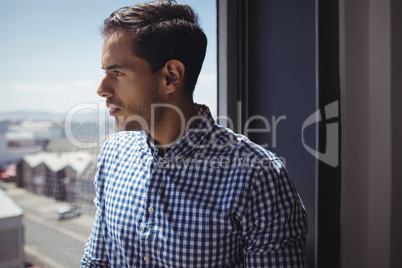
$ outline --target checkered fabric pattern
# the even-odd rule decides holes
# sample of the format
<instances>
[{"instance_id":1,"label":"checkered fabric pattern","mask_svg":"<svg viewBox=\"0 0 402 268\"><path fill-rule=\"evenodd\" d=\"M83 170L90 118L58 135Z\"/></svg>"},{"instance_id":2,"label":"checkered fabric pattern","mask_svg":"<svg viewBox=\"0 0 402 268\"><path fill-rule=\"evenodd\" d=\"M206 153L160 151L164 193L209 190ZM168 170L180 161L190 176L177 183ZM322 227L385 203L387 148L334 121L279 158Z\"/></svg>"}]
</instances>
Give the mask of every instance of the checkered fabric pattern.
<instances>
[{"instance_id":1,"label":"checkered fabric pattern","mask_svg":"<svg viewBox=\"0 0 402 268\"><path fill-rule=\"evenodd\" d=\"M167 148L163 158L158 156L158 150L149 135L143 131L121 132L114 135L104 145L99 156L95 180L96 194L95 203L97 210L91 233L86 245L81 267L256 267L307 267L304 249L307 230L306 214L301 201L285 168L279 159L270 152L228 129L215 124L206 106L197 105L200 116L196 126L180 139Z\"/></svg>"}]
</instances>

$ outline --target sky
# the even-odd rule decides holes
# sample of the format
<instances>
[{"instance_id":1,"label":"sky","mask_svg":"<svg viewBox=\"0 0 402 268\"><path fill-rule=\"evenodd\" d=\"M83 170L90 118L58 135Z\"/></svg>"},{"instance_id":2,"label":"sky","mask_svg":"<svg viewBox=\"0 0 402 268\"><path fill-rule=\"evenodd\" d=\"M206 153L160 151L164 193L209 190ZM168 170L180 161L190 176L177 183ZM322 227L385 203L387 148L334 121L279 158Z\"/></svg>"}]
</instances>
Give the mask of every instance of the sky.
<instances>
[{"instance_id":1,"label":"sky","mask_svg":"<svg viewBox=\"0 0 402 268\"><path fill-rule=\"evenodd\" d=\"M45 111L59 113L66 113L79 103L95 103L104 106L104 99L96 95L97 86L104 74L100 62L103 39L99 31L104 19L120 7L132 5L144 1L132 0L70 0L66 1L56 0L0 0L1 5L0 14L0 112L7 112L24 110L33 111ZM207 54L204 63L194 94L194 101L210 105L211 112L216 115L217 104L216 89L217 70L216 37L216 0L177 0L178 3L190 5L199 15L200 23L208 38Z\"/></svg>"}]
</instances>

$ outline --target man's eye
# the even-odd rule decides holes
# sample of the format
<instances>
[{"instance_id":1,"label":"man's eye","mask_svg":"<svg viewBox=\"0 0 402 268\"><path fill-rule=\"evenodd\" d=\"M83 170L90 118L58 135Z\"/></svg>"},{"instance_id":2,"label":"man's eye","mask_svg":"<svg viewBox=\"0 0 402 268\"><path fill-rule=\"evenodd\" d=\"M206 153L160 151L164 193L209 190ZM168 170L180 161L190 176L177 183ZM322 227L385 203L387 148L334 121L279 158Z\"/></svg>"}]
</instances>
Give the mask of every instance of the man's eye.
<instances>
[{"instance_id":1,"label":"man's eye","mask_svg":"<svg viewBox=\"0 0 402 268\"><path fill-rule=\"evenodd\" d=\"M116 76L121 76L125 74L117 70L114 70L114 74L115 72Z\"/></svg>"}]
</instances>

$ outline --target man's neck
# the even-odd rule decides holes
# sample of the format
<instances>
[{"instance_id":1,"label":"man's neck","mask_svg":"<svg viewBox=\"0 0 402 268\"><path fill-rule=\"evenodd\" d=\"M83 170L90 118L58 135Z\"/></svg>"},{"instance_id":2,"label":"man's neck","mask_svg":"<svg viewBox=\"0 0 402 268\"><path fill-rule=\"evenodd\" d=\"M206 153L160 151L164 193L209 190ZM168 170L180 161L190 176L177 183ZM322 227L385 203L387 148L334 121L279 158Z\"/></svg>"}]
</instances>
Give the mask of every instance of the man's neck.
<instances>
[{"instance_id":1,"label":"man's neck","mask_svg":"<svg viewBox=\"0 0 402 268\"><path fill-rule=\"evenodd\" d=\"M190 101L181 106L172 106L173 108L168 107L165 112L161 123L157 126L155 126L155 130L150 132L151 137L154 139L154 143L158 148L158 154L164 154L164 149L168 147L175 142L185 135L188 130L194 127L197 122L198 121L193 118L198 115L194 102Z\"/></svg>"}]
</instances>

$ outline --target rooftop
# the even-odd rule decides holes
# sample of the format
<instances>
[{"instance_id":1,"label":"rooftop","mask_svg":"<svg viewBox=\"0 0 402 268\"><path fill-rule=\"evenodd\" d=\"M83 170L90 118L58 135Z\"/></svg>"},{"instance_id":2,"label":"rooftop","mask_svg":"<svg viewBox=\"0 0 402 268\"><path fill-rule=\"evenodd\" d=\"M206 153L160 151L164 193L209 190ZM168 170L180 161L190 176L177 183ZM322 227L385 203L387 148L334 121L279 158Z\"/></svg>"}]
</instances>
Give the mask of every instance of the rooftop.
<instances>
[{"instance_id":1,"label":"rooftop","mask_svg":"<svg viewBox=\"0 0 402 268\"><path fill-rule=\"evenodd\" d=\"M4 191L0 189L0 205L1 203L0 210L0 219L9 218L13 217L22 216L23 211L22 210L10 197L6 195Z\"/></svg>"},{"instance_id":2,"label":"rooftop","mask_svg":"<svg viewBox=\"0 0 402 268\"><path fill-rule=\"evenodd\" d=\"M87 152L66 152L62 153L50 152L39 152L39 153L27 155L22 159L32 168L36 167L43 164L49 168L52 172L57 172L69 166L73 169L79 174L83 172L88 165L96 156Z\"/></svg>"}]
</instances>

